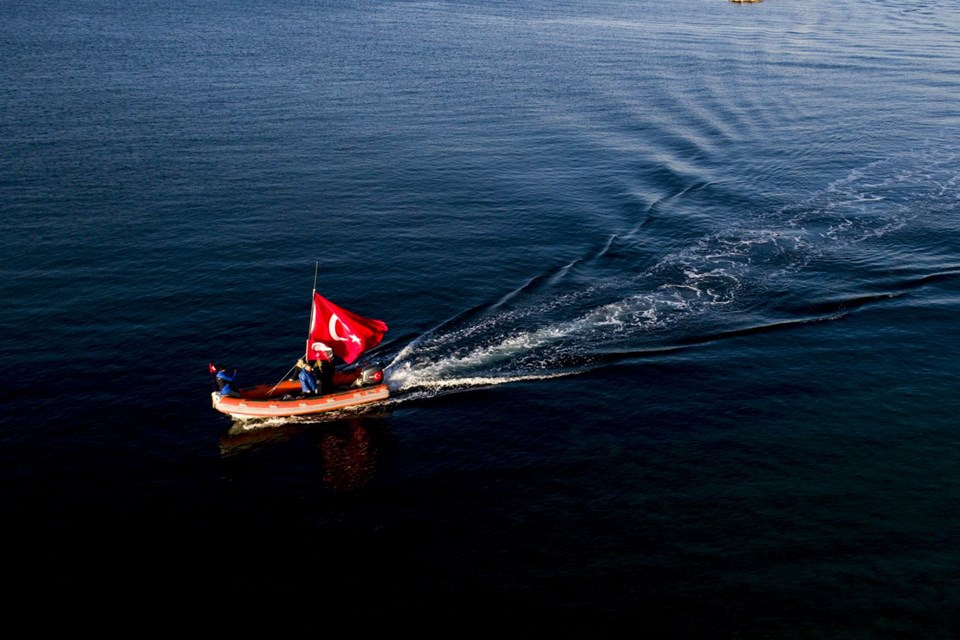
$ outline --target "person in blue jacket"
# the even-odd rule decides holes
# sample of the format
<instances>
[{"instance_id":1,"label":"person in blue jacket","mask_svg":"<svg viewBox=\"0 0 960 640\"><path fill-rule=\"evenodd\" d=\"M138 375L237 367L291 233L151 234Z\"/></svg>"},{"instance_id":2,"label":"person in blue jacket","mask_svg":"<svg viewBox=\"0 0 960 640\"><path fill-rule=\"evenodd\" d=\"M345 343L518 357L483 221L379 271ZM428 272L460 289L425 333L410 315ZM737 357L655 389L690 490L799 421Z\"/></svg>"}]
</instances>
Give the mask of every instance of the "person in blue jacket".
<instances>
[{"instance_id":1,"label":"person in blue jacket","mask_svg":"<svg viewBox=\"0 0 960 640\"><path fill-rule=\"evenodd\" d=\"M311 365L302 359L298 363L300 368L299 377L302 393L309 395L318 395L318 390L316 380Z\"/></svg>"},{"instance_id":2,"label":"person in blue jacket","mask_svg":"<svg viewBox=\"0 0 960 640\"><path fill-rule=\"evenodd\" d=\"M231 384L235 382L237 378L237 370L233 369L229 374L224 366L217 366L216 382L217 382L219 389L219 393L223 396L231 396L236 397L240 395L235 390L231 388Z\"/></svg>"}]
</instances>

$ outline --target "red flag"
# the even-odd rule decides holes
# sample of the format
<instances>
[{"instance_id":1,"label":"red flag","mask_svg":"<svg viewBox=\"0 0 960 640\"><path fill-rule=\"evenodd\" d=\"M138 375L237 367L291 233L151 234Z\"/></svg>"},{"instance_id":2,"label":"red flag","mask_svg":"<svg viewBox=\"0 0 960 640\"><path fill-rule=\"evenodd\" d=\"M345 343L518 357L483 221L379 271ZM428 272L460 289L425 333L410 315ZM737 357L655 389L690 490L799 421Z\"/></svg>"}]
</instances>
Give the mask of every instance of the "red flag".
<instances>
[{"instance_id":1,"label":"red flag","mask_svg":"<svg viewBox=\"0 0 960 640\"><path fill-rule=\"evenodd\" d=\"M329 359L323 353L323 346L327 345L332 349L334 354L340 357L348 364L352 363L365 351L378 345L388 328L386 324L379 320L365 318L335 305L314 291L309 337L307 341L307 358L313 360L322 360Z\"/></svg>"}]
</instances>

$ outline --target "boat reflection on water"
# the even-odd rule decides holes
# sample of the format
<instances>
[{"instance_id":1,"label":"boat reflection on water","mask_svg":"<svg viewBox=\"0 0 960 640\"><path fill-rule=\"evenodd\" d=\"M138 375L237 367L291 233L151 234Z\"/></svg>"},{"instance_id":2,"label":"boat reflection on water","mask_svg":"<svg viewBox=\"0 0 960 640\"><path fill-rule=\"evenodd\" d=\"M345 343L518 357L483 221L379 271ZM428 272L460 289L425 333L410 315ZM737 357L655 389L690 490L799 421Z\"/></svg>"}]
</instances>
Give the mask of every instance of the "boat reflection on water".
<instances>
[{"instance_id":1,"label":"boat reflection on water","mask_svg":"<svg viewBox=\"0 0 960 640\"><path fill-rule=\"evenodd\" d=\"M373 480L380 459L392 443L384 414L366 414L336 419L291 421L287 423L252 429L235 423L221 439L220 448L222 458L254 458L260 456L272 458L278 455L277 449L291 448L301 452L305 448L321 453L318 463L322 466L321 478L327 487L336 492L348 492L363 488Z\"/></svg>"}]
</instances>

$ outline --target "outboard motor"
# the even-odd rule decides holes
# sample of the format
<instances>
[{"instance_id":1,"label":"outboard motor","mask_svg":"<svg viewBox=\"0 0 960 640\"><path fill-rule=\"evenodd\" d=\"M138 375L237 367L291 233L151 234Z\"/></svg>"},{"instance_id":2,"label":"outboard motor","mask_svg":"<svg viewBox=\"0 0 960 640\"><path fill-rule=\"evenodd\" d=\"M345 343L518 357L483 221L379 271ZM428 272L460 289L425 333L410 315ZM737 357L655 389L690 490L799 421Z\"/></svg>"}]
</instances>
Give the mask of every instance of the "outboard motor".
<instances>
[{"instance_id":1,"label":"outboard motor","mask_svg":"<svg viewBox=\"0 0 960 640\"><path fill-rule=\"evenodd\" d=\"M362 368L358 377L354 384L359 387L364 386L379 384L383 382L384 377L382 368L370 365Z\"/></svg>"}]
</instances>

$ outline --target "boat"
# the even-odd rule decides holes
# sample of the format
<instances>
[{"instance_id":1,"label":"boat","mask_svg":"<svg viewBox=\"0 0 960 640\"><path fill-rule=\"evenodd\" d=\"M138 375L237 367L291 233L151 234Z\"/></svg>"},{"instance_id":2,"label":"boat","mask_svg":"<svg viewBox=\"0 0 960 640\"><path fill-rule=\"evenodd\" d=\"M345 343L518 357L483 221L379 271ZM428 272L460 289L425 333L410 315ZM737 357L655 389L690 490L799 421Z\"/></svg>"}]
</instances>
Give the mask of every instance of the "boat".
<instances>
[{"instance_id":1,"label":"boat","mask_svg":"<svg viewBox=\"0 0 960 640\"><path fill-rule=\"evenodd\" d=\"M284 380L274 385L262 384L236 390L236 395L223 395L216 391L211 393L213 408L236 419L245 420L259 418L281 418L302 416L352 408L362 405L385 400L389 397L389 387L384 383L382 370L376 367L367 367L361 370L357 380L346 387L337 388L333 392L322 395L305 395L301 393L301 386L298 380Z\"/></svg>"},{"instance_id":2,"label":"boat","mask_svg":"<svg viewBox=\"0 0 960 640\"><path fill-rule=\"evenodd\" d=\"M389 397L389 386L385 383L383 370L376 365L353 365L362 355L380 343L388 328L383 321L364 317L331 302L317 292L315 272L309 327L305 353L280 381L274 384L262 384L246 387L216 389L210 394L213 409L239 420L304 416L352 408L385 400ZM320 395L303 392L299 380L289 375L302 364L324 360L333 362L333 356L338 357L349 368L333 370L331 388ZM215 384L221 367L210 362L209 369Z\"/></svg>"}]
</instances>

